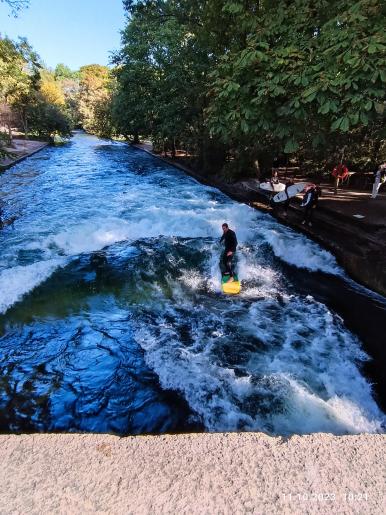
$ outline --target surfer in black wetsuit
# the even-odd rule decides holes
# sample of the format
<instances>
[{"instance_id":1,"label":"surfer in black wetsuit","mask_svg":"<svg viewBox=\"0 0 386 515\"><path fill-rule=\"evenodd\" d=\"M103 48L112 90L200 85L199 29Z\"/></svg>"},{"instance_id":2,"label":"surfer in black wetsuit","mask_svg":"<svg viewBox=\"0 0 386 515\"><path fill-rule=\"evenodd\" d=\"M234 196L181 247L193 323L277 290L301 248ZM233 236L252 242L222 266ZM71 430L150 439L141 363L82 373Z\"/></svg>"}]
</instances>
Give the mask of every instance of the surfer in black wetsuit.
<instances>
[{"instance_id":1,"label":"surfer in black wetsuit","mask_svg":"<svg viewBox=\"0 0 386 515\"><path fill-rule=\"evenodd\" d=\"M225 248L222 259L222 263L225 269L223 275L230 275L228 282L232 282L234 279L234 275L232 263L234 255L236 251L237 244L238 244L235 232L229 228L228 224L224 223L222 226L223 234L220 240L220 244L224 241Z\"/></svg>"},{"instance_id":2,"label":"surfer in black wetsuit","mask_svg":"<svg viewBox=\"0 0 386 515\"><path fill-rule=\"evenodd\" d=\"M304 218L302 222L303 225L307 223L311 228L312 224L313 212L317 205L319 198L321 194L321 190L319 186L314 184L307 189L300 207L304 207Z\"/></svg>"}]
</instances>

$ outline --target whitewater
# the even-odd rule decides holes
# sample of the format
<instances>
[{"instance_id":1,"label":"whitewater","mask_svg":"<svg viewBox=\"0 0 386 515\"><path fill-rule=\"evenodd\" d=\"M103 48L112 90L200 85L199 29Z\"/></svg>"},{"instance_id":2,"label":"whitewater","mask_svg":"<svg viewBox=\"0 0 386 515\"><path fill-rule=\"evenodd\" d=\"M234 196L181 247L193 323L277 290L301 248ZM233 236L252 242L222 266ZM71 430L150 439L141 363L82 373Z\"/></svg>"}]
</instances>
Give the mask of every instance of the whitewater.
<instances>
[{"instance_id":1,"label":"whitewater","mask_svg":"<svg viewBox=\"0 0 386 515\"><path fill-rule=\"evenodd\" d=\"M0 175L1 199L8 217L16 216L15 224L0 231L0 430L89 431L131 434L191 430L221 431L256 430L285 435L324 431L339 434L384 432L385 418L374 397L370 380L364 375L363 366L369 359L359 336L350 330L342 316L322 299L315 284L328 284L332 277L344 289L350 282L331 254L302 235L277 223L272 217L230 199L215 188L205 186L171 166L126 145L78 133L67 146L47 149ZM238 236L237 267L243 290L238 297L226 297L221 294L219 266L221 225L226 221Z\"/></svg>"}]
</instances>

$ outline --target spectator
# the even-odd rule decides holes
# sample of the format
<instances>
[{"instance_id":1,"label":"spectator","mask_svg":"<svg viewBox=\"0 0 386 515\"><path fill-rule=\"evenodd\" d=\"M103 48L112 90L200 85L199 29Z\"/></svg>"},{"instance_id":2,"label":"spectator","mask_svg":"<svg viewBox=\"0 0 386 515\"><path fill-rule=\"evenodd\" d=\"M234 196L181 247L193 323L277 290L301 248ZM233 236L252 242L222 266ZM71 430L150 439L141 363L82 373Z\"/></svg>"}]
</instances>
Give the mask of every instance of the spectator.
<instances>
[{"instance_id":1,"label":"spectator","mask_svg":"<svg viewBox=\"0 0 386 515\"><path fill-rule=\"evenodd\" d=\"M340 181L344 182L343 181L348 178L349 174L349 171L347 167L341 163L340 162L333 170L332 175L334 178L334 193L336 196Z\"/></svg>"},{"instance_id":2,"label":"spectator","mask_svg":"<svg viewBox=\"0 0 386 515\"><path fill-rule=\"evenodd\" d=\"M270 181L272 189L273 192L275 190L274 186L280 183L278 172L276 169L272 169L272 175Z\"/></svg>"},{"instance_id":3,"label":"spectator","mask_svg":"<svg viewBox=\"0 0 386 515\"><path fill-rule=\"evenodd\" d=\"M283 204L284 211L283 212L283 216L287 217L288 211L289 206L291 201L291 198L288 196L287 191L289 187L295 184L294 180L292 178L288 178L285 185L285 193L287 194L287 198Z\"/></svg>"},{"instance_id":4,"label":"spectator","mask_svg":"<svg viewBox=\"0 0 386 515\"><path fill-rule=\"evenodd\" d=\"M321 190L319 186L313 184L308 187L303 198L301 205L304 209L304 217L302 223L303 225L307 224L310 228L312 226L312 222L314 210L316 208L319 197L321 194Z\"/></svg>"},{"instance_id":5,"label":"spectator","mask_svg":"<svg viewBox=\"0 0 386 515\"><path fill-rule=\"evenodd\" d=\"M380 186L386 181L386 163L384 163L379 166L378 170L374 173L374 182L372 191L371 198L375 199L377 197L379 190Z\"/></svg>"}]
</instances>

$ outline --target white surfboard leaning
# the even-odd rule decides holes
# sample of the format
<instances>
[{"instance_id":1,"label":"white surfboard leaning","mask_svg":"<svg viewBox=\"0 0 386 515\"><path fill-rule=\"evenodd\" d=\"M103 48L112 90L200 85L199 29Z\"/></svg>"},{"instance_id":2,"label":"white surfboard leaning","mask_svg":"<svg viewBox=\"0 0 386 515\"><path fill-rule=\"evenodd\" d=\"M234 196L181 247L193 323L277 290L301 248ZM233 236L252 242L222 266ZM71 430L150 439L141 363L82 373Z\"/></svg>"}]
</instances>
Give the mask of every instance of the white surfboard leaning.
<instances>
[{"instance_id":1,"label":"white surfboard leaning","mask_svg":"<svg viewBox=\"0 0 386 515\"><path fill-rule=\"evenodd\" d=\"M285 184L281 183L275 184L273 184L273 189L271 182L263 182L265 183L260 183L259 188L265 190L265 191L274 192L281 192L285 190Z\"/></svg>"},{"instance_id":2,"label":"white surfboard leaning","mask_svg":"<svg viewBox=\"0 0 386 515\"><path fill-rule=\"evenodd\" d=\"M285 201L289 198L291 198L302 192L304 189L309 183L304 182L300 182L295 184L288 187L287 191L282 191L278 193L273 197L273 201L276 203L284 202Z\"/></svg>"}]
</instances>

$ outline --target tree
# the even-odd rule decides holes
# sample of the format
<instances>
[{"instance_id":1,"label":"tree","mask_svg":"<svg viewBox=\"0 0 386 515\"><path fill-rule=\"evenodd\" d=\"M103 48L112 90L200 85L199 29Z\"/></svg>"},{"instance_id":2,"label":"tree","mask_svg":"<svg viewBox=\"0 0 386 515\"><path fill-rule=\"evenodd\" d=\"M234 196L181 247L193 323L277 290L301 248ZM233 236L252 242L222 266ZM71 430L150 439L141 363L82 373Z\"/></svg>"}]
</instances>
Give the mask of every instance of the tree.
<instances>
[{"instance_id":1,"label":"tree","mask_svg":"<svg viewBox=\"0 0 386 515\"><path fill-rule=\"evenodd\" d=\"M4 3L8 4L11 9L12 13L13 13L15 17L21 9L29 7L29 0L0 0L3 4Z\"/></svg>"},{"instance_id":2,"label":"tree","mask_svg":"<svg viewBox=\"0 0 386 515\"><path fill-rule=\"evenodd\" d=\"M103 137L110 137L113 131L110 113L111 96L113 85L113 77L108 67L95 64L82 66L79 71L80 79L79 100L78 104L80 120L85 130Z\"/></svg>"},{"instance_id":3,"label":"tree","mask_svg":"<svg viewBox=\"0 0 386 515\"><path fill-rule=\"evenodd\" d=\"M51 138L54 134L58 134L62 136L71 136L71 122L67 114L56 104L48 103L42 96L38 95L33 102L27 108L27 114L29 122L29 131L34 134L45 139Z\"/></svg>"},{"instance_id":4,"label":"tree","mask_svg":"<svg viewBox=\"0 0 386 515\"><path fill-rule=\"evenodd\" d=\"M0 39L0 73L2 77L0 84L0 100L9 111L18 114L26 135L29 132L48 138L54 131L67 136L70 131L70 120L66 112L65 99L63 92L52 73L42 67L39 57L25 39L19 38L18 43L7 38ZM9 127L9 136L12 135Z\"/></svg>"},{"instance_id":5,"label":"tree","mask_svg":"<svg viewBox=\"0 0 386 515\"><path fill-rule=\"evenodd\" d=\"M211 103L207 113L211 131L227 142L246 140L273 142L276 148L290 154L306 147L335 151L344 144L350 144L351 131L362 132L384 118L386 72L385 61L386 41L385 37L386 5L376 0L363 0L352 3L346 0L329 1L321 0L316 1L296 0L290 3L281 1L263 3L257 16L241 2L226 3L226 7L254 20L253 30L246 36L245 44L224 54L212 77Z\"/></svg>"},{"instance_id":6,"label":"tree","mask_svg":"<svg viewBox=\"0 0 386 515\"><path fill-rule=\"evenodd\" d=\"M80 86L80 75L79 71L72 71L69 67L62 63L61 63L56 66L54 73L55 81L60 88L63 95L67 113L71 120L72 126L78 126L80 123L80 116L78 107Z\"/></svg>"},{"instance_id":7,"label":"tree","mask_svg":"<svg viewBox=\"0 0 386 515\"><path fill-rule=\"evenodd\" d=\"M33 50L26 39L20 37L18 42L14 42L8 38L0 38L0 74L1 78L0 87L0 102L4 104L4 109L17 113L24 127L24 131L27 132L26 107L34 93L38 88L38 84L41 67L38 56ZM8 139L12 141L11 125L8 125Z\"/></svg>"},{"instance_id":8,"label":"tree","mask_svg":"<svg viewBox=\"0 0 386 515\"><path fill-rule=\"evenodd\" d=\"M55 68L54 72L55 80L59 81L65 79L79 79L79 72L75 71L72 71L69 67L62 63L59 63Z\"/></svg>"},{"instance_id":9,"label":"tree","mask_svg":"<svg viewBox=\"0 0 386 515\"><path fill-rule=\"evenodd\" d=\"M60 83L55 80L55 75L47 70L42 70L40 77L39 89L42 97L48 104L52 104L58 106L65 106L65 97L62 89Z\"/></svg>"},{"instance_id":10,"label":"tree","mask_svg":"<svg viewBox=\"0 0 386 515\"><path fill-rule=\"evenodd\" d=\"M32 49L26 39L20 38L17 43L6 37L0 39L0 74L1 78L0 85L0 100L11 104L15 104L21 101L28 94L30 90L36 87L40 76L39 71L41 67L38 56Z\"/></svg>"},{"instance_id":11,"label":"tree","mask_svg":"<svg viewBox=\"0 0 386 515\"><path fill-rule=\"evenodd\" d=\"M176 139L185 147L202 147L208 140L203 122L203 111L206 104L207 72L211 65L213 54L208 50L207 39L202 33L200 18L205 2L145 1L124 3L129 15L129 22L123 34L123 48L116 60L118 85L113 104L114 118L117 126L122 133L137 138L139 134L152 137L154 143L159 146L168 145L174 154Z\"/></svg>"}]
</instances>

